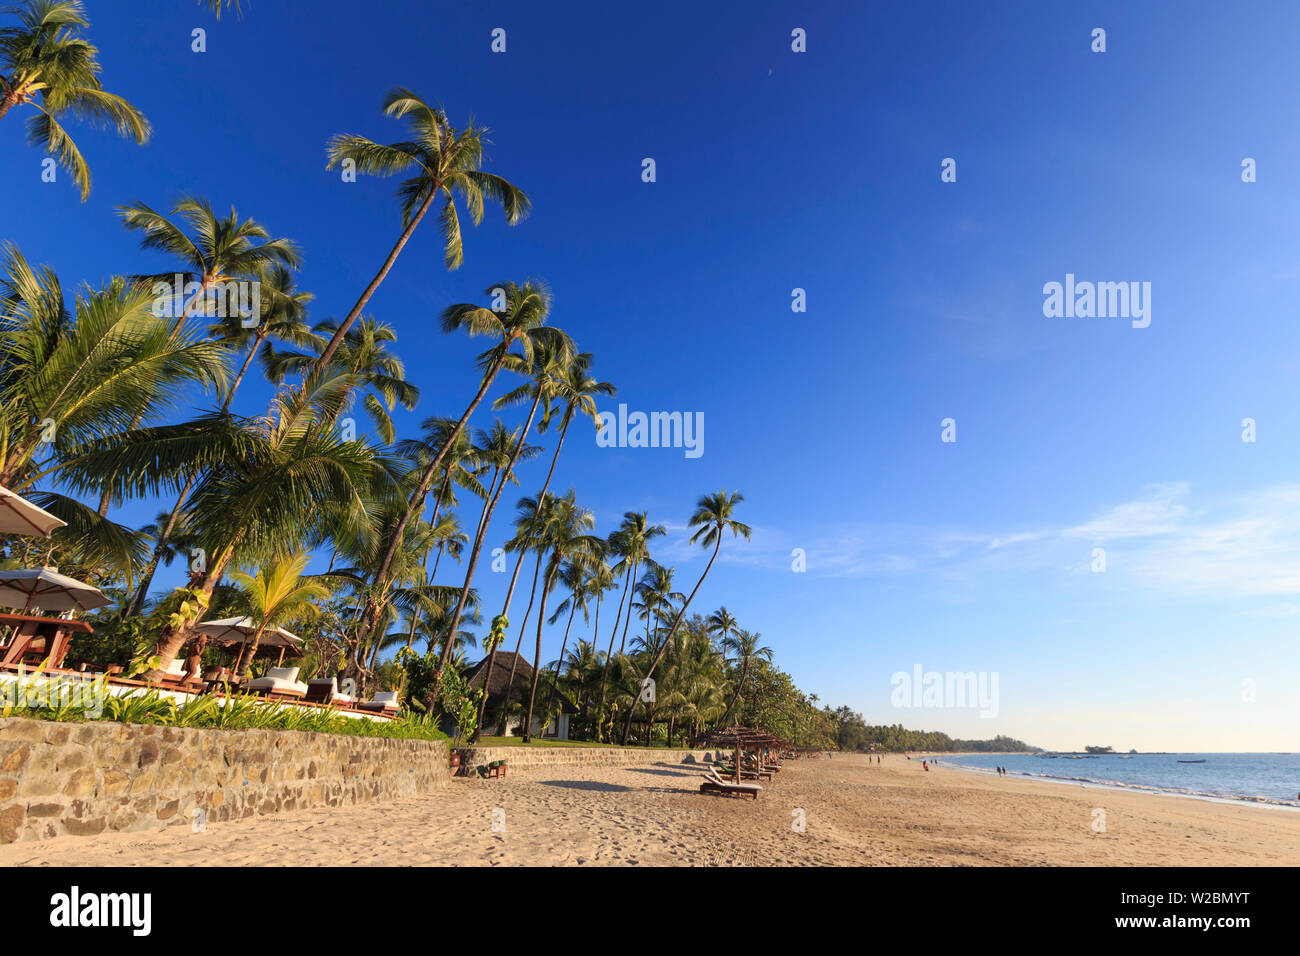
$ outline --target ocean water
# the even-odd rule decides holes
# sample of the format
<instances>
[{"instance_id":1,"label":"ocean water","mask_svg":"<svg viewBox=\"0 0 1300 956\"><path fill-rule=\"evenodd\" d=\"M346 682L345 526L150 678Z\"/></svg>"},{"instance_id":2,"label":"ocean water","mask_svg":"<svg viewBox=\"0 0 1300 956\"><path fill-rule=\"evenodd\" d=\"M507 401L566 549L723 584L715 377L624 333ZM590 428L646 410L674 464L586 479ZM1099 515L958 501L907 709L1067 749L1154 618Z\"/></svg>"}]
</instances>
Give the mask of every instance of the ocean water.
<instances>
[{"instance_id":1,"label":"ocean water","mask_svg":"<svg viewBox=\"0 0 1300 956\"><path fill-rule=\"evenodd\" d=\"M1062 754L1058 756L1007 754L981 754L940 756L940 765L989 772L1000 765L1013 775L1161 793L1279 805L1300 808L1300 754L1220 753L1174 754L1108 754L1092 756ZM1204 763L1179 763L1192 760Z\"/></svg>"}]
</instances>

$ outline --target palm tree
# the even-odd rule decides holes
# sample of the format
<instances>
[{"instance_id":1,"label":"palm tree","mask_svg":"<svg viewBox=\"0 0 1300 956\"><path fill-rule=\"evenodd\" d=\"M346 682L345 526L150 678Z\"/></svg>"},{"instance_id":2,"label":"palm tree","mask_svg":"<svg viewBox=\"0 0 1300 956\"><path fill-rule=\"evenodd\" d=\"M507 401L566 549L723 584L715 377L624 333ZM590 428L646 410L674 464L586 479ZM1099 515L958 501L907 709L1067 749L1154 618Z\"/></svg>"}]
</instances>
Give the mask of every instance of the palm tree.
<instances>
[{"instance_id":1,"label":"palm tree","mask_svg":"<svg viewBox=\"0 0 1300 956\"><path fill-rule=\"evenodd\" d=\"M231 578L240 587L248 604L250 617L256 622L257 627L251 639L245 644L235 665L236 672L246 675L257 652L263 633L288 614L315 608L314 602L328 598L331 590L322 582L303 579L302 574L311 558L306 552L298 552L278 559L254 575L238 571L232 573Z\"/></svg>"},{"instance_id":2,"label":"palm tree","mask_svg":"<svg viewBox=\"0 0 1300 956\"><path fill-rule=\"evenodd\" d=\"M256 329L246 328L236 316L227 316L209 329L209 336L231 349L248 348L247 355L237 375L227 390L220 412L227 413L248 368L263 342L271 338L298 344L309 344L315 337L304 321L306 307L313 297L311 293L297 291L291 273L282 265L275 265L260 273L261 291L261 314ZM143 610L154 575L174 530L176 522L199 476L197 470L191 473L156 540L154 553L145 569L130 605L129 613L138 614ZM101 512L107 512L108 494L106 490L101 496ZM274 374L268 367L268 376L274 380Z\"/></svg>"},{"instance_id":3,"label":"palm tree","mask_svg":"<svg viewBox=\"0 0 1300 956\"><path fill-rule=\"evenodd\" d=\"M563 663L576 610L581 609L584 616L584 624L590 623L589 612L589 600L597 595L593 588L592 577L587 566L571 562L564 565L559 574L559 580L569 592L569 597L557 607L548 623L554 625L567 609L568 617L560 651L557 657L544 711L549 711L558 683L560 668ZM590 558L591 567L600 566L608 570L602 555L595 555ZM602 540L602 553L605 544Z\"/></svg>"},{"instance_id":4,"label":"palm tree","mask_svg":"<svg viewBox=\"0 0 1300 956\"><path fill-rule=\"evenodd\" d=\"M756 658L772 659L773 653L771 647L759 646L760 634L738 629L733 635L725 639L725 648L735 654L740 667L740 672L733 695L722 718L722 724L726 725L741 694L752 663Z\"/></svg>"},{"instance_id":5,"label":"palm tree","mask_svg":"<svg viewBox=\"0 0 1300 956\"><path fill-rule=\"evenodd\" d=\"M645 648L652 654L658 649L655 643L660 627L661 612L666 606L671 613L673 603L686 599L684 595L671 589L675 568L652 562L636 589L636 593L641 597L642 615L646 621Z\"/></svg>"},{"instance_id":6,"label":"palm tree","mask_svg":"<svg viewBox=\"0 0 1300 956\"><path fill-rule=\"evenodd\" d=\"M91 189L91 171L77 146L60 122L68 115L117 131L143 145L152 131L142 113L123 97L106 92L101 85L98 51L81 33L90 26L81 0L28 0L15 12L21 25L0 29L0 120L16 106L31 104L38 113L28 121L28 141L57 158L60 165L69 172L80 189L83 203Z\"/></svg>"},{"instance_id":7,"label":"palm tree","mask_svg":"<svg viewBox=\"0 0 1300 956\"><path fill-rule=\"evenodd\" d=\"M497 620L507 622L513 593L521 565L528 554L536 552L535 570L527 609L520 624L516 647L506 687L513 687L523 636L535 601L543 557L547 543L543 535L546 523L549 519L550 496L544 494L538 498L524 497L518 503L515 524L515 534L505 547L506 552L517 551L519 555L507 592L501 613ZM505 734L508 708L503 708L498 724L497 737ZM491 661L484 681L491 679L493 665ZM482 709L486 701L486 693L480 706L480 724L482 720Z\"/></svg>"},{"instance_id":8,"label":"palm tree","mask_svg":"<svg viewBox=\"0 0 1300 956\"><path fill-rule=\"evenodd\" d=\"M738 622L724 605L707 617L706 627L709 634L717 639L719 647L725 650L726 644L732 633L738 630Z\"/></svg>"},{"instance_id":9,"label":"palm tree","mask_svg":"<svg viewBox=\"0 0 1300 956\"><path fill-rule=\"evenodd\" d=\"M699 528L690 540L693 544L698 541L705 547L713 545L713 552L700 578L684 604L679 610L662 645L644 675L645 681L652 678L656 668L669 647L685 613L706 578L719 552L724 533L729 530L734 536L742 536L748 541L751 533L750 527L732 517L737 505L744 500L739 491L729 494L724 490L703 496L699 499L696 510L689 522L690 527ZM634 707L629 710L621 742L626 745L631 728L634 711Z\"/></svg>"},{"instance_id":10,"label":"palm tree","mask_svg":"<svg viewBox=\"0 0 1300 956\"><path fill-rule=\"evenodd\" d=\"M601 555L604 548L604 539L587 533L595 524L594 516L588 509L577 506L575 490L571 489L560 498L546 498L546 518L542 536L547 548L551 551L543 584L536 630L536 643L529 700L523 727L523 743L530 742L536 693L542 668L541 649L547 597L565 560L582 564Z\"/></svg>"},{"instance_id":11,"label":"palm tree","mask_svg":"<svg viewBox=\"0 0 1300 956\"><path fill-rule=\"evenodd\" d=\"M256 281L266 277L266 270L278 267L301 268L301 259L297 245L287 238L272 238L264 227L253 219L240 220L233 206L228 217L218 218L207 198L186 195L176 202L169 212L180 224L139 201L117 208L126 229L142 233L141 249L169 254L180 262L183 279L199 284L198 290L182 307L180 318L186 318L219 284L238 279Z\"/></svg>"},{"instance_id":12,"label":"palm tree","mask_svg":"<svg viewBox=\"0 0 1300 956\"><path fill-rule=\"evenodd\" d=\"M338 412L344 413L358 390L366 390L361 402L381 441L389 445L397 439L390 413L398 404L411 411L419 401L419 388L405 380L405 365L387 346L398 339L393 327L369 317L363 316L346 334L330 365L331 373L352 375L354 382ZM304 353L285 352L269 354L267 363L274 379L278 380L297 372L311 373L316 368L316 356ZM326 334L332 334L338 327L336 320L328 319L314 325L311 344L323 349Z\"/></svg>"},{"instance_id":13,"label":"palm tree","mask_svg":"<svg viewBox=\"0 0 1300 956\"><path fill-rule=\"evenodd\" d=\"M198 459L204 472L187 509L199 542L209 557L204 567L192 573L190 584L176 595L177 605L158 637L159 668L165 668L188 639L193 626L206 613L214 590L239 550L241 565L291 551L302 542L323 540L342 510L354 515L358 526L370 524L369 535L378 535L374 502L392 499L398 477L364 440L344 438L337 427L322 424L321 402L342 387L336 380L318 381L312 378L303 390L281 390L268 416L250 421L232 421L227 416L205 419L197 429L190 423L143 428L86 443L66 479L82 483L109 478L115 495L157 495L162 488L174 487Z\"/></svg>"},{"instance_id":14,"label":"palm tree","mask_svg":"<svg viewBox=\"0 0 1300 956\"><path fill-rule=\"evenodd\" d=\"M479 365L484 371L476 394L447 437L446 442L430 460L409 499L407 507L388 541L386 553L376 568L374 580L377 589L382 588L394 556L401 545L404 531L437 476L441 462L502 369L516 371L533 369L539 360L539 354L568 358L573 352L572 342L563 331L545 326L550 306L550 293L540 283L527 282L521 287L509 282L502 285L505 302L502 314L470 304L456 304L444 311L441 324L445 332L463 330L472 335L489 335L499 338L499 343L479 356ZM371 630L379 608L377 596L373 593L367 599L361 627ZM535 401L528 425L519 439L521 448L536 409ZM443 668L440 662L433 687L438 687Z\"/></svg>"},{"instance_id":15,"label":"palm tree","mask_svg":"<svg viewBox=\"0 0 1300 956\"><path fill-rule=\"evenodd\" d=\"M445 266L454 271L463 261L461 231L454 198L461 198L476 226L483 220L485 198L501 204L508 224L514 225L527 215L531 205L525 194L502 177L481 170L489 129L474 126L472 119L463 131L454 129L443 109L428 106L417 94L399 87L386 94L382 110L393 119L409 118L412 138L385 146L357 135L336 135L327 143L328 169L349 161L358 172L385 177L415 168L415 175L403 183L397 192L401 203L403 230L378 272L371 280L317 361L320 368L329 362L346 333L390 271L409 239L438 196L444 197L440 219L443 233Z\"/></svg>"},{"instance_id":16,"label":"palm tree","mask_svg":"<svg viewBox=\"0 0 1300 956\"><path fill-rule=\"evenodd\" d=\"M649 541L667 534L664 525L649 525L647 512L626 512L619 528L611 534L609 540L610 550L621 557L615 568L615 572L621 568L625 570L625 584L605 660L605 677L607 678L613 657L613 641L618 632L618 626L622 618L623 604L627 599L639 564L649 557ZM622 656L625 647L627 628L625 623L619 655ZM603 709L605 701L605 679L602 679L600 705ZM628 607L628 621L632 614L630 601Z\"/></svg>"},{"instance_id":17,"label":"palm tree","mask_svg":"<svg viewBox=\"0 0 1300 956\"><path fill-rule=\"evenodd\" d=\"M590 352L584 352L575 356L563 367L551 373L550 386L559 404L555 406L549 405L538 427L539 433L546 433L558 406L560 410L560 434L548 473L541 494L545 494L548 488L569 427L576 415L580 413L591 418L598 428L599 419L594 396L601 395L612 397L616 391L615 386L607 382L598 381L588 374L593 358Z\"/></svg>"}]
</instances>

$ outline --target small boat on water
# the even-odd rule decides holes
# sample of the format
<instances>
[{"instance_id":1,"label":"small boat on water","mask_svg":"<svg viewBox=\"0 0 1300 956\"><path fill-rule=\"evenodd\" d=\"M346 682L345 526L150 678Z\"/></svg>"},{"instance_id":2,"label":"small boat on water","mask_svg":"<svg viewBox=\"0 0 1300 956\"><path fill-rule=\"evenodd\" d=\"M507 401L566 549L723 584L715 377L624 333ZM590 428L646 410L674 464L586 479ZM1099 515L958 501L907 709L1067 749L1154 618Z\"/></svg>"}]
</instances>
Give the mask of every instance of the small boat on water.
<instances>
[{"instance_id":1,"label":"small boat on water","mask_svg":"<svg viewBox=\"0 0 1300 956\"><path fill-rule=\"evenodd\" d=\"M1207 761L1204 759L1195 759L1193 760L1178 760L1175 762L1186 764L1202 764Z\"/></svg>"}]
</instances>

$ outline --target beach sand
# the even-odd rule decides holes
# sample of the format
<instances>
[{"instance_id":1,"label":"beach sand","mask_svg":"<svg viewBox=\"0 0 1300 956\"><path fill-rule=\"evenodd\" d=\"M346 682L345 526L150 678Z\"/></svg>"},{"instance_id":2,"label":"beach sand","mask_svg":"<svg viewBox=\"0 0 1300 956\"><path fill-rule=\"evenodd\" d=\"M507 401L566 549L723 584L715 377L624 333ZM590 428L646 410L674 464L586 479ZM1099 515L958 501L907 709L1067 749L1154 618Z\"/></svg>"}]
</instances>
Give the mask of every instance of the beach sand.
<instances>
[{"instance_id":1,"label":"beach sand","mask_svg":"<svg viewBox=\"0 0 1300 956\"><path fill-rule=\"evenodd\" d=\"M305 810L253 820L209 825L205 833L176 826L165 831L64 838L0 846L0 866L51 865L510 865L1295 865L1300 862L1300 812L989 776L942 768L923 772L920 760L888 755L880 766L862 756L791 760L755 800L699 794L700 768L665 764L630 767L553 768L515 771L503 780L457 779L433 794L353 807ZM1093 832L1094 808L1105 809L1105 833ZM505 832L493 832L493 812L504 809ZM807 831L794 832L795 810L803 810Z\"/></svg>"}]
</instances>

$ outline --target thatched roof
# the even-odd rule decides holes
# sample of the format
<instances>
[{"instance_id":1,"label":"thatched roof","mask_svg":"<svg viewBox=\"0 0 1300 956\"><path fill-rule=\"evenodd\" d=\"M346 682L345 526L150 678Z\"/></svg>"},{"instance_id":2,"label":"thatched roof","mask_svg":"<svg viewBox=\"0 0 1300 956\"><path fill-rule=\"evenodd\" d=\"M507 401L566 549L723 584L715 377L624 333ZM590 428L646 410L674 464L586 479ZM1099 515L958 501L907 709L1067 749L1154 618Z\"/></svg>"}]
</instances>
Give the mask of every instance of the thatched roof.
<instances>
[{"instance_id":1,"label":"thatched roof","mask_svg":"<svg viewBox=\"0 0 1300 956\"><path fill-rule=\"evenodd\" d=\"M500 708L506 699L506 690L513 664L515 671L514 681L509 693L509 701L526 706L531 687L533 672L532 664L521 655L511 652L497 651L492 669L491 684L487 692L487 705L489 709ZM486 677L488 658L485 658L472 666L466 675L468 683L472 689L482 689ZM547 670L543 672L538 688L537 706L545 702L549 693L551 672ZM560 703L562 713L574 714L579 711L558 687L555 694Z\"/></svg>"}]
</instances>

